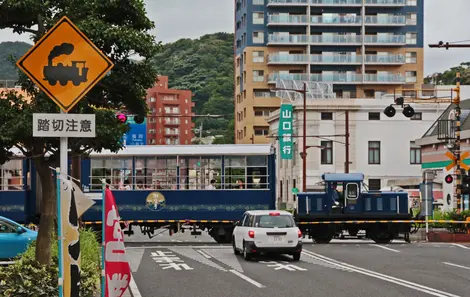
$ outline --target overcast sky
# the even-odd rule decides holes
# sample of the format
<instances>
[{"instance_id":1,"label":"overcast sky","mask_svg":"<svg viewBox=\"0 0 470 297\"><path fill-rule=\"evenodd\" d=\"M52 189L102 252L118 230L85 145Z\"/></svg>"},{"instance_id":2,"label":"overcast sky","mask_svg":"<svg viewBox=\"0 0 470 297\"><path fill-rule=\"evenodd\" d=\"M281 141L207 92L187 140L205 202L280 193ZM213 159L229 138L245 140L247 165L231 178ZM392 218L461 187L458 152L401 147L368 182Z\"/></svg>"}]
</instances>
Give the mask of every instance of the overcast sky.
<instances>
[{"instance_id":1,"label":"overcast sky","mask_svg":"<svg viewBox=\"0 0 470 297\"><path fill-rule=\"evenodd\" d=\"M146 0L148 14L151 20L155 21L156 28L154 32L158 39L165 43L174 41L183 38L196 38L205 34L219 32L234 32L234 21L233 0ZM470 61L470 49L430 49L426 44L435 43L441 40L451 42L465 40L470 40L470 31L465 24L468 20L470 9L470 0L425 0L425 76L434 72L441 72L464 61ZM0 41L22 41L31 42L26 34L21 36L6 30L0 30Z\"/></svg>"}]
</instances>

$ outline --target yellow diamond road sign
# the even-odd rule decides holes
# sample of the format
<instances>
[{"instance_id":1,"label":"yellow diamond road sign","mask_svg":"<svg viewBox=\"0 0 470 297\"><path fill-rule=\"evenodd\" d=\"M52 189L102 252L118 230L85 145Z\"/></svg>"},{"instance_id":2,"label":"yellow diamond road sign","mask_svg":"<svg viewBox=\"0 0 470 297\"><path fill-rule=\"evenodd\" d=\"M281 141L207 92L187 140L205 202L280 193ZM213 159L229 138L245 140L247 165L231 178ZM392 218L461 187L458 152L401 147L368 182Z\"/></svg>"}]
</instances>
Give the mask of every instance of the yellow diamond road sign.
<instances>
[{"instance_id":1,"label":"yellow diamond road sign","mask_svg":"<svg viewBox=\"0 0 470 297\"><path fill-rule=\"evenodd\" d=\"M114 66L110 59L106 56L66 17L64 17L52 28L17 62L17 66L47 94L63 111L68 112L90 91L92 87L104 77Z\"/></svg>"}]
</instances>

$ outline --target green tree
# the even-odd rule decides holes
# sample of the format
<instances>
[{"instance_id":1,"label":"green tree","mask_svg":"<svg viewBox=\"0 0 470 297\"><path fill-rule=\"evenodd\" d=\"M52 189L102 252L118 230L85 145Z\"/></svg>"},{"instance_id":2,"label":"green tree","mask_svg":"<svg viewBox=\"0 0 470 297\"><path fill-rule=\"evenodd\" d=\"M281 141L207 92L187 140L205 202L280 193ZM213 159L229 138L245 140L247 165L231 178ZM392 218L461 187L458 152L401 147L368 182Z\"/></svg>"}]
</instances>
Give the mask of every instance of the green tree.
<instances>
[{"instance_id":1,"label":"green tree","mask_svg":"<svg viewBox=\"0 0 470 297\"><path fill-rule=\"evenodd\" d=\"M109 75L94 87L88 94L70 113L95 113L97 120L97 137L93 139L84 139L70 138L69 148L73 154L85 154L92 150L109 149L115 152L122 148L121 137L128 129L128 125L119 125L115 119L114 111L125 107L129 112L143 115L148 111L145 99L147 89L154 85L157 72L152 61L161 47L150 32L155 26L147 17L143 0L112 1L94 0L56 0L48 1L26 0L5 0L0 3L0 29L10 28L19 34L27 33L32 35L32 39L35 43L65 14L114 62L115 66ZM7 100L0 100L0 113L2 117L0 124L0 160L4 161L11 157L7 151L12 147L17 147L34 162L40 178L42 189L41 217L37 242L36 259L42 264L50 264L51 254L51 237L55 224L56 196L49 166L57 167L59 158L59 140L54 138L32 138L32 113L58 113L60 109L42 92L37 90L34 85L24 74L19 73L19 82L32 98L30 102L12 92L1 95ZM137 62L130 60L138 55L143 59ZM45 152L50 154L49 158L45 158Z\"/></svg>"},{"instance_id":2,"label":"green tree","mask_svg":"<svg viewBox=\"0 0 470 297\"><path fill-rule=\"evenodd\" d=\"M433 82L438 85L455 85L456 81L456 73L460 71L461 77L461 85L470 85L470 62L462 62L459 66L450 68L442 73L438 73L431 75L427 76L424 80L425 83L431 83Z\"/></svg>"}]
</instances>

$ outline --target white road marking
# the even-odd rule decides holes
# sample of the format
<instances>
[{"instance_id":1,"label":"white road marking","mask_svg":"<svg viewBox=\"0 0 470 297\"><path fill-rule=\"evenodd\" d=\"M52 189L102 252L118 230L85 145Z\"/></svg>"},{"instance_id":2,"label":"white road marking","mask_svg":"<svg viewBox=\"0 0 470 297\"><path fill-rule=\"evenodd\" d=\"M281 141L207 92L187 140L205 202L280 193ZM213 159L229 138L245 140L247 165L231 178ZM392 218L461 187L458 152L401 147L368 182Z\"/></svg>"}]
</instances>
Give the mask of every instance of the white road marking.
<instances>
[{"instance_id":1,"label":"white road marking","mask_svg":"<svg viewBox=\"0 0 470 297\"><path fill-rule=\"evenodd\" d=\"M469 249L470 251L470 247L460 244L453 243L452 245L465 249Z\"/></svg>"},{"instance_id":2,"label":"white road marking","mask_svg":"<svg viewBox=\"0 0 470 297\"><path fill-rule=\"evenodd\" d=\"M202 255L208 259L211 259L211 256L210 256L201 250L197 250L197 252L198 252Z\"/></svg>"},{"instance_id":3,"label":"white road marking","mask_svg":"<svg viewBox=\"0 0 470 297\"><path fill-rule=\"evenodd\" d=\"M131 273L131 278L129 284L129 290L130 292L133 297L142 297L142 296L135 282L133 275Z\"/></svg>"},{"instance_id":4,"label":"white road marking","mask_svg":"<svg viewBox=\"0 0 470 297\"><path fill-rule=\"evenodd\" d=\"M463 266L461 265L455 264L448 262L442 262L442 263L447 265L456 267L468 270L470 270L470 267Z\"/></svg>"},{"instance_id":5,"label":"white road marking","mask_svg":"<svg viewBox=\"0 0 470 297\"><path fill-rule=\"evenodd\" d=\"M402 286L425 293L438 297L462 297L460 296L445 292L429 287L394 277L376 272L342 262L333 259L308 251L304 250L305 254L310 257L320 259L324 261L329 262L335 265L340 266L346 267L355 272L365 275L373 277L379 279Z\"/></svg>"},{"instance_id":6,"label":"white road marking","mask_svg":"<svg viewBox=\"0 0 470 297\"><path fill-rule=\"evenodd\" d=\"M248 282L259 288L264 288L265 286L252 279L245 275L233 269L231 270L229 270L229 271L243 279Z\"/></svg>"},{"instance_id":7,"label":"white road marking","mask_svg":"<svg viewBox=\"0 0 470 297\"><path fill-rule=\"evenodd\" d=\"M388 248L388 247L376 244L371 244L369 245L374 246L387 250L392 251L398 253L401 251L393 249L392 248Z\"/></svg>"}]
</instances>

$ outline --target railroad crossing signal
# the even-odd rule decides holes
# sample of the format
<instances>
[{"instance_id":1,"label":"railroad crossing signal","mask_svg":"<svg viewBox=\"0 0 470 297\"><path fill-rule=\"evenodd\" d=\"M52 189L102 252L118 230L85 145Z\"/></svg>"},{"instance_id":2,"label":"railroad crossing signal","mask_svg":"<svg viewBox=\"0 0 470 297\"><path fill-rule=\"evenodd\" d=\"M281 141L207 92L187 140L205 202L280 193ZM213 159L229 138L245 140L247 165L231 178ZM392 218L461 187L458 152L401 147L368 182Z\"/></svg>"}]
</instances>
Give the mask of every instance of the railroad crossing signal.
<instances>
[{"instance_id":1,"label":"railroad crossing signal","mask_svg":"<svg viewBox=\"0 0 470 297\"><path fill-rule=\"evenodd\" d=\"M450 164L446 166L446 170L448 171L453 168L456 164L456 159L455 155L450 152L446 152L446 154L445 154L448 158L452 160L451 164ZM461 168L466 170L470 170L470 167L462 162L469 156L469 152L463 152L460 156L460 166Z\"/></svg>"},{"instance_id":2,"label":"railroad crossing signal","mask_svg":"<svg viewBox=\"0 0 470 297\"><path fill-rule=\"evenodd\" d=\"M100 51L65 15L60 21L59 21L17 62L17 66L49 96L64 112L70 111L91 89L100 80L112 69L114 65L111 60Z\"/></svg>"}]
</instances>

